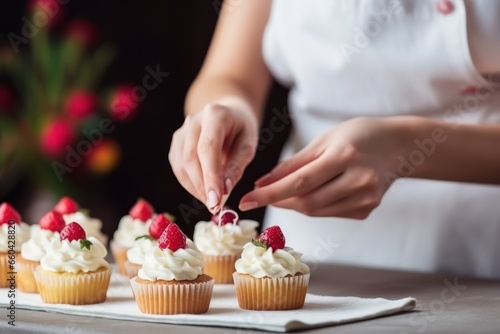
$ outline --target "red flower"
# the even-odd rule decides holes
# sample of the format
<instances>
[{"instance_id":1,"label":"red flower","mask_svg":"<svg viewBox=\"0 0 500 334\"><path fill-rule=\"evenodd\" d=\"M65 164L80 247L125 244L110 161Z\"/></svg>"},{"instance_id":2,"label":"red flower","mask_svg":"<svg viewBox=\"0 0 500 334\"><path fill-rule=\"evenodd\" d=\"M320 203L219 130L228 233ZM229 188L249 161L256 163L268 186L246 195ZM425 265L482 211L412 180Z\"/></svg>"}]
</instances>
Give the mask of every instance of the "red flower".
<instances>
[{"instance_id":1,"label":"red flower","mask_svg":"<svg viewBox=\"0 0 500 334\"><path fill-rule=\"evenodd\" d=\"M32 11L34 16L37 11L42 13L40 14L36 14L38 16L45 16L47 20L47 26L51 27L55 25L61 21L64 15L64 10L63 5L56 0L31 0L28 4L28 8ZM36 19L40 20L39 18Z\"/></svg>"},{"instance_id":2,"label":"red flower","mask_svg":"<svg viewBox=\"0 0 500 334\"><path fill-rule=\"evenodd\" d=\"M63 153L66 146L71 144L75 138L75 134L73 129L68 121L64 119L60 118L55 120L51 123L46 126L42 134L41 141L41 148L44 154L50 157L58 157Z\"/></svg>"},{"instance_id":3,"label":"red flower","mask_svg":"<svg viewBox=\"0 0 500 334\"><path fill-rule=\"evenodd\" d=\"M72 117L80 120L85 118L95 112L98 106L98 98L93 94L89 92L83 91L74 91L70 95L66 101L66 112Z\"/></svg>"},{"instance_id":4,"label":"red flower","mask_svg":"<svg viewBox=\"0 0 500 334\"><path fill-rule=\"evenodd\" d=\"M119 87L114 90L111 95L109 106L111 116L115 119L120 120L124 120L128 119L134 115L138 107L138 103L134 97L134 85L127 84Z\"/></svg>"},{"instance_id":5,"label":"red flower","mask_svg":"<svg viewBox=\"0 0 500 334\"><path fill-rule=\"evenodd\" d=\"M0 112L8 111L11 110L14 105L15 99L13 90L8 86L0 84Z\"/></svg>"},{"instance_id":6,"label":"red flower","mask_svg":"<svg viewBox=\"0 0 500 334\"><path fill-rule=\"evenodd\" d=\"M83 45L86 48L90 47L94 43L97 38L97 31L94 25L88 21L82 20L75 20L71 21L66 29L66 34L67 38L72 39Z\"/></svg>"}]
</instances>

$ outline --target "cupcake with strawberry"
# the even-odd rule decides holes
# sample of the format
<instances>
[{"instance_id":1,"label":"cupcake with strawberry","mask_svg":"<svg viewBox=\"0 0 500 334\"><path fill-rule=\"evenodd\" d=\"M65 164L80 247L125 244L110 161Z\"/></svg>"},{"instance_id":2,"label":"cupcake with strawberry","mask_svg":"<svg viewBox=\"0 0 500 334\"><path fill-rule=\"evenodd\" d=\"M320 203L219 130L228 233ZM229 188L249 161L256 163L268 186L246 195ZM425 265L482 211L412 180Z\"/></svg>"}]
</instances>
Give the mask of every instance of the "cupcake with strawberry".
<instances>
[{"instance_id":1,"label":"cupcake with strawberry","mask_svg":"<svg viewBox=\"0 0 500 334\"><path fill-rule=\"evenodd\" d=\"M160 237L156 246L152 248L146 253L143 265L139 271L138 276L131 279L130 281L138 307L142 313L151 314L200 314L208 311L214 284L214 278L202 273L203 257L192 241L188 239L175 223L170 223Z\"/></svg>"},{"instance_id":2,"label":"cupcake with strawberry","mask_svg":"<svg viewBox=\"0 0 500 334\"><path fill-rule=\"evenodd\" d=\"M123 216L120 221L117 229L114 234L113 239L110 243L110 247L116 264L120 273L124 275L127 275L125 264L127 260L127 251L134 246L135 240L137 238L148 234L150 225L154 215L154 209L150 203L143 199L138 199L127 215Z\"/></svg>"},{"instance_id":3,"label":"cupcake with strawberry","mask_svg":"<svg viewBox=\"0 0 500 334\"><path fill-rule=\"evenodd\" d=\"M55 205L54 210L61 214L65 220L66 224L73 222L77 222L85 231L87 235L97 238L102 244L106 245L108 239L106 235L101 232L102 226L102 221L97 218L91 217L87 211L88 210L81 209L79 205L76 201L69 197L62 197L59 202Z\"/></svg>"},{"instance_id":4,"label":"cupcake with strawberry","mask_svg":"<svg viewBox=\"0 0 500 334\"><path fill-rule=\"evenodd\" d=\"M235 263L242 253L244 245L256 237L257 233L256 229L260 223L252 220L239 220L236 212L225 207L221 214L213 215L210 222L202 221L196 224L193 238L196 245L203 254L204 258L204 273L215 278L216 283L233 283L233 276Z\"/></svg>"},{"instance_id":5,"label":"cupcake with strawberry","mask_svg":"<svg viewBox=\"0 0 500 334\"><path fill-rule=\"evenodd\" d=\"M21 291L35 293L37 290L35 279L33 273L36 267L40 265L41 258L45 255L46 251L53 239L58 239L61 231L66 225L62 215L55 211L50 211L42 217L38 225L31 225L31 238L21 246L21 255L18 259L18 286Z\"/></svg>"},{"instance_id":6,"label":"cupcake with strawberry","mask_svg":"<svg viewBox=\"0 0 500 334\"><path fill-rule=\"evenodd\" d=\"M62 229L59 237L52 240L34 273L38 290L44 303L81 305L101 303L105 301L111 275L110 265L104 259L107 254L105 246L95 237L87 237L83 228L77 222L72 222Z\"/></svg>"},{"instance_id":7,"label":"cupcake with strawberry","mask_svg":"<svg viewBox=\"0 0 500 334\"><path fill-rule=\"evenodd\" d=\"M168 214L159 214L154 217L149 227L149 234L137 237L132 248L128 249L127 254L127 260L125 263L125 267L127 274L130 278L137 276L139 270L144 263L144 259L147 252L152 248L157 245L157 241L161 236L163 232L171 222Z\"/></svg>"},{"instance_id":8,"label":"cupcake with strawberry","mask_svg":"<svg viewBox=\"0 0 500 334\"><path fill-rule=\"evenodd\" d=\"M0 205L0 287L9 287L16 284L15 278L11 283L10 277L13 275L16 276L16 274L10 274L16 272L16 260L19 256L20 249L22 244L30 238L30 226L22 221L20 214L11 206L5 202Z\"/></svg>"},{"instance_id":9,"label":"cupcake with strawberry","mask_svg":"<svg viewBox=\"0 0 500 334\"><path fill-rule=\"evenodd\" d=\"M295 251L291 248L285 246L285 238L279 226L272 226L263 231L258 239L246 244L240 259L235 264L236 271L233 275L239 305L241 309L258 310L282 310L297 309L303 306L307 290L310 274L310 270L308 266L300 261L302 254Z\"/></svg>"}]
</instances>

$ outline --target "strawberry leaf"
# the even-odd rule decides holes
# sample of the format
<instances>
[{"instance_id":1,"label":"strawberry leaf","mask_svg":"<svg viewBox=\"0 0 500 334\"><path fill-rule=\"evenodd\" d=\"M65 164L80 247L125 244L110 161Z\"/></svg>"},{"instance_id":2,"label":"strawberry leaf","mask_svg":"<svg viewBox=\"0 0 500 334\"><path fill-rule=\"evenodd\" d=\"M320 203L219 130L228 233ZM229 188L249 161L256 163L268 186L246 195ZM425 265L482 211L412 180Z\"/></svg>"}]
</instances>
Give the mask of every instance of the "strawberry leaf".
<instances>
[{"instance_id":1,"label":"strawberry leaf","mask_svg":"<svg viewBox=\"0 0 500 334\"><path fill-rule=\"evenodd\" d=\"M145 239L154 240L150 235L141 235L143 236L139 236L135 238L136 241L141 239Z\"/></svg>"},{"instance_id":2,"label":"strawberry leaf","mask_svg":"<svg viewBox=\"0 0 500 334\"><path fill-rule=\"evenodd\" d=\"M251 241L252 243L253 244L258 247L262 247L266 249L269 247L264 243L258 240L251 239L253 240Z\"/></svg>"},{"instance_id":3,"label":"strawberry leaf","mask_svg":"<svg viewBox=\"0 0 500 334\"><path fill-rule=\"evenodd\" d=\"M80 242L80 247L81 249L86 248L89 250L90 250L90 246L93 245L91 241L85 239L81 239Z\"/></svg>"}]
</instances>

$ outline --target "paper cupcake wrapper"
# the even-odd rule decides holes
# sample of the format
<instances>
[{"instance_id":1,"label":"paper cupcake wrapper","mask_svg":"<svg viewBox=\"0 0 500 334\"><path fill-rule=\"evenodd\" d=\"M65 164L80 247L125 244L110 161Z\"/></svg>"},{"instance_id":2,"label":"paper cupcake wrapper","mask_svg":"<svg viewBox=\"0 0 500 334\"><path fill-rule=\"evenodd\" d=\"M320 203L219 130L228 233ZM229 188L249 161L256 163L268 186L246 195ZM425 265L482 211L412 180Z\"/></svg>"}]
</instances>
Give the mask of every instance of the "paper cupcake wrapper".
<instances>
[{"instance_id":1,"label":"paper cupcake wrapper","mask_svg":"<svg viewBox=\"0 0 500 334\"><path fill-rule=\"evenodd\" d=\"M110 248L114 258L114 260L117 266L120 273L127 276L127 272L125 267L125 263L128 259L127 256L127 252L128 248L120 246L114 240L110 240Z\"/></svg>"},{"instance_id":2,"label":"paper cupcake wrapper","mask_svg":"<svg viewBox=\"0 0 500 334\"><path fill-rule=\"evenodd\" d=\"M249 275L240 274L236 272L233 275L239 307L243 309L254 310L287 310L300 308L304 305L310 274L306 274L276 278L265 277L263 278L255 278Z\"/></svg>"},{"instance_id":3,"label":"paper cupcake wrapper","mask_svg":"<svg viewBox=\"0 0 500 334\"><path fill-rule=\"evenodd\" d=\"M34 275L35 268L41 263L38 261L33 261L27 260L20 256L17 263L17 271L18 275L17 284L20 291L24 292L33 293L37 293L38 291Z\"/></svg>"},{"instance_id":4,"label":"paper cupcake wrapper","mask_svg":"<svg viewBox=\"0 0 500 334\"><path fill-rule=\"evenodd\" d=\"M0 253L0 288L9 287L15 287L17 283L17 275L15 274L8 274L11 272L16 272L17 268L16 264L14 264L14 269L13 271L10 267L9 261L9 257L8 253ZM20 253L16 251L15 256L15 263L20 257ZM10 280L13 276L14 278L12 281Z\"/></svg>"},{"instance_id":5,"label":"paper cupcake wrapper","mask_svg":"<svg viewBox=\"0 0 500 334\"><path fill-rule=\"evenodd\" d=\"M125 263L125 267L126 275L130 278L136 277L138 274L139 269L143 266L142 265L130 262L131 261L126 261Z\"/></svg>"},{"instance_id":6,"label":"paper cupcake wrapper","mask_svg":"<svg viewBox=\"0 0 500 334\"><path fill-rule=\"evenodd\" d=\"M240 255L232 255L212 256L204 255L204 260L203 273L204 273L214 278L216 284L233 284L233 274L235 271L235 262L239 259Z\"/></svg>"},{"instance_id":7,"label":"paper cupcake wrapper","mask_svg":"<svg viewBox=\"0 0 500 334\"><path fill-rule=\"evenodd\" d=\"M204 282L197 282L189 284L157 284L153 283L149 284L136 283L137 277L133 277L130 281L138 307L142 313L151 314L169 315L176 314L200 314L208 312L214 284L214 279Z\"/></svg>"},{"instance_id":8,"label":"paper cupcake wrapper","mask_svg":"<svg viewBox=\"0 0 500 334\"><path fill-rule=\"evenodd\" d=\"M85 273L80 272L75 274L69 273L58 273L46 271L39 266L35 270L34 274L38 290L44 303L55 304L64 304L81 305L101 303L106 300L106 295L111 276L111 269L99 269L98 271Z\"/></svg>"}]
</instances>

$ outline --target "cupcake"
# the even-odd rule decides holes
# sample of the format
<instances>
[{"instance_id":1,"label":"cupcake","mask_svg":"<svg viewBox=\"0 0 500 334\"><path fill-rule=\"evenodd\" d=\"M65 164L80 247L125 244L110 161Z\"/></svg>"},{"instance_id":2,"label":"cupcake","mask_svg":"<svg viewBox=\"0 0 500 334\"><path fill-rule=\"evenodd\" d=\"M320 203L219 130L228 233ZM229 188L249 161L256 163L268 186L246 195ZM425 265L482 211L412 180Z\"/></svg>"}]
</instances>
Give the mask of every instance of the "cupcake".
<instances>
[{"instance_id":1,"label":"cupcake","mask_svg":"<svg viewBox=\"0 0 500 334\"><path fill-rule=\"evenodd\" d=\"M22 244L29 239L30 233L30 226L22 221L19 213L11 206L7 203L2 203L0 206L0 287L15 287L16 285L17 258L19 258L19 254Z\"/></svg>"},{"instance_id":2,"label":"cupcake","mask_svg":"<svg viewBox=\"0 0 500 334\"><path fill-rule=\"evenodd\" d=\"M127 260L125 263L125 267L127 274L130 278L137 276L139 270L144 263L145 254L152 248L157 245L157 239L159 239L166 228L171 222L166 214L158 214L152 221L149 227L149 234L138 237L136 239L133 247L127 250Z\"/></svg>"},{"instance_id":3,"label":"cupcake","mask_svg":"<svg viewBox=\"0 0 500 334\"><path fill-rule=\"evenodd\" d=\"M116 264L120 273L126 275L125 263L127 260L127 251L134 246L135 238L148 234L149 229L154 213L153 207L145 199L139 199L131 209L128 215L123 216L120 221L118 227L113 236L113 239L110 243L110 247Z\"/></svg>"},{"instance_id":4,"label":"cupcake","mask_svg":"<svg viewBox=\"0 0 500 334\"><path fill-rule=\"evenodd\" d=\"M33 273L36 267L40 265L40 260L45 254L48 247L53 239L59 239L59 233L66 225L62 215L55 211L50 211L42 217L38 225L31 225L31 236L29 240L22 244L20 257L18 259L18 281L19 289L24 292L37 292L36 282Z\"/></svg>"},{"instance_id":5,"label":"cupcake","mask_svg":"<svg viewBox=\"0 0 500 334\"><path fill-rule=\"evenodd\" d=\"M239 307L250 310L282 310L297 309L303 307L310 275L309 267L300 261L302 254L294 251L291 247L285 247L285 238L279 226L272 226L265 230L258 239L246 244L240 258L235 265L236 271L233 275Z\"/></svg>"},{"instance_id":6,"label":"cupcake","mask_svg":"<svg viewBox=\"0 0 500 334\"><path fill-rule=\"evenodd\" d=\"M233 276L235 263L242 253L243 247L246 243L251 241L257 234L256 229L260 223L252 220L238 220L238 215L232 210L225 209L220 215L213 215L210 222L202 221L197 223L195 227L193 239L197 247L202 253L204 257L204 273L214 278L216 283L233 283Z\"/></svg>"},{"instance_id":7,"label":"cupcake","mask_svg":"<svg viewBox=\"0 0 500 334\"><path fill-rule=\"evenodd\" d=\"M34 273L38 291L44 303L81 305L101 303L105 301L111 275L110 265L104 259L107 254L105 246L95 237L87 238L84 230L77 222L72 222L64 227L60 233L60 237L52 240Z\"/></svg>"},{"instance_id":8,"label":"cupcake","mask_svg":"<svg viewBox=\"0 0 500 334\"><path fill-rule=\"evenodd\" d=\"M102 227L102 223L100 219L96 218L90 217L87 211L88 210L80 209L78 204L72 198L68 197L62 197L59 201L54 208L54 210L61 214L65 220L66 224L73 222L77 222L85 231L87 236L91 236L97 238L102 244L106 245L107 243L108 237L101 232Z\"/></svg>"},{"instance_id":9,"label":"cupcake","mask_svg":"<svg viewBox=\"0 0 500 334\"><path fill-rule=\"evenodd\" d=\"M202 273L203 257L193 242L186 237L175 223L171 223L164 231L158 241L157 245L149 250L145 256L144 263L139 271L138 276L131 279L130 281L138 307L142 313L167 315L174 314L200 314L208 311L214 284L214 278Z\"/></svg>"}]
</instances>

